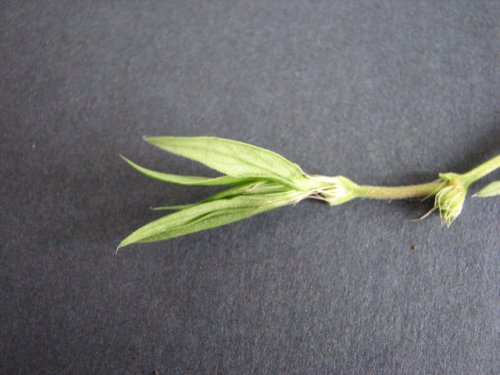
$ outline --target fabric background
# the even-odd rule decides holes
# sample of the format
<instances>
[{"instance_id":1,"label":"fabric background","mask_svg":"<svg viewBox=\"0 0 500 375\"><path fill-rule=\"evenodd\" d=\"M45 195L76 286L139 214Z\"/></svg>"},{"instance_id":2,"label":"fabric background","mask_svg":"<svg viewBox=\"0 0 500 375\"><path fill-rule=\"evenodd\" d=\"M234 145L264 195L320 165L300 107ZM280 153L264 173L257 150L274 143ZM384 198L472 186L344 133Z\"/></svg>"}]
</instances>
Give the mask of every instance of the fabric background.
<instances>
[{"instance_id":1,"label":"fabric background","mask_svg":"<svg viewBox=\"0 0 500 375\"><path fill-rule=\"evenodd\" d=\"M433 179L440 171L464 172L500 151L499 9L497 1L103 1L14 1L2 1L0 12L0 258L0 372L6 374L251 374L499 374L499 199L467 199L463 213L449 230L441 225L436 214L420 222L410 221L427 212L433 202L356 201L334 208L315 202L305 202L220 228L156 244L132 246L115 255L117 243L135 229L159 216L149 206L195 202L218 189L168 185L140 176L119 158L120 153L147 167L172 173L215 175L201 165L162 152L142 142L142 135L212 135L248 142L281 153L311 173L347 176L360 183L381 184L417 183ZM491 176L471 188L472 193L496 176Z\"/></svg>"}]
</instances>

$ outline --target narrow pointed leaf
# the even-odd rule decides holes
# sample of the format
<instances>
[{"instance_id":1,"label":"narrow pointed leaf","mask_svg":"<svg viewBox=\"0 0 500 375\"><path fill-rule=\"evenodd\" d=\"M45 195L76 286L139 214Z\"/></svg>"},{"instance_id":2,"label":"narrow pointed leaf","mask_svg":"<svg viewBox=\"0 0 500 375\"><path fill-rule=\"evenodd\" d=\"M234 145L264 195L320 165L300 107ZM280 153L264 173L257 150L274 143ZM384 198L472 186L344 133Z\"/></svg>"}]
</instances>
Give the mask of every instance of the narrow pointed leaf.
<instances>
[{"instance_id":1,"label":"narrow pointed leaf","mask_svg":"<svg viewBox=\"0 0 500 375\"><path fill-rule=\"evenodd\" d=\"M277 182L267 181L254 181L249 183L240 185L217 193L204 199L198 203L182 205L162 206L153 208L153 210L179 210L194 206L197 204L210 202L224 198L230 198L238 196L261 194L280 193L290 193L293 191L288 187Z\"/></svg>"},{"instance_id":2,"label":"narrow pointed leaf","mask_svg":"<svg viewBox=\"0 0 500 375\"><path fill-rule=\"evenodd\" d=\"M491 197L495 196L500 195L500 181L495 181L489 184L473 196L475 197Z\"/></svg>"},{"instance_id":3,"label":"narrow pointed leaf","mask_svg":"<svg viewBox=\"0 0 500 375\"><path fill-rule=\"evenodd\" d=\"M223 185L233 185L248 181L248 179L242 178L238 178L227 176L216 177L214 178L194 176L187 176L163 173L152 170L142 167L123 156L121 156L127 163L140 172L149 177L155 179L165 182L186 185L210 186Z\"/></svg>"},{"instance_id":4,"label":"narrow pointed leaf","mask_svg":"<svg viewBox=\"0 0 500 375\"><path fill-rule=\"evenodd\" d=\"M184 209L195 206L197 204L195 203L193 204L177 205L161 206L155 207L151 207L151 210L156 211L176 211Z\"/></svg>"},{"instance_id":5,"label":"narrow pointed leaf","mask_svg":"<svg viewBox=\"0 0 500 375\"><path fill-rule=\"evenodd\" d=\"M269 210L292 203L296 193L283 195L281 192L277 194L266 194L251 196L241 196L229 199L223 199L205 203L198 204L192 207L181 210L156 220L140 228L127 237L120 243L119 248L135 243L141 243L157 241L169 239L191 233L232 223Z\"/></svg>"},{"instance_id":6,"label":"narrow pointed leaf","mask_svg":"<svg viewBox=\"0 0 500 375\"><path fill-rule=\"evenodd\" d=\"M309 181L299 166L280 155L269 150L252 145L232 140L214 137L147 137L146 141L166 151L192 159L226 175L238 178L257 178L277 181L300 190L307 190L309 186Z\"/></svg>"}]
</instances>

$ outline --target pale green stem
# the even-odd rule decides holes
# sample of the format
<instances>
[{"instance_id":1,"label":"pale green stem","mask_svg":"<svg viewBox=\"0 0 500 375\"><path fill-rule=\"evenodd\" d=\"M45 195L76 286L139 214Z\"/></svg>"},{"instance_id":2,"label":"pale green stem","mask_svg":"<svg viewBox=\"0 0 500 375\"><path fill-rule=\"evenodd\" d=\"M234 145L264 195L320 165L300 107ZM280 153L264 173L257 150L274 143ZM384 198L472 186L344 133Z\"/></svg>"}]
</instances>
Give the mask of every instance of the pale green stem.
<instances>
[{"instance_id":1,"label":"pale green stem","mask_svg":"<svg viewBox=\"0 0 500 375\"><path fill-rule=\"evenodd\" d=\"M434 195L444 183L440 180L436 180L431 182L422 184L415 185L399 186L393 187L381 186L359 185L357 189L357 196L361 198L380 199L387 199L391 200L396 199L406 199L411 198L426 197Z\"/></svg>"},{"instance_id":2,"label":"pale green stem","mask_svg":"<svg viewBox=\"0 0 500 375\"><path fill-rule=\"evenodd\" d=\"M355 188L357 196L361 198L382 199L386 199L390 200L397 199L403 199L433 196L446 184L444 180L439 179L428 183L414 185L390 187L386 186L381 186L359 185ZM468 187L469 185L500 167L500 155L497 156L466 173L461 175L457 175L457 178L461 180L465 187Z\"/></svg>"},{"instance_id":3,"label":"pale green stem","mask_svg":"<svg viewBox=\"0 0 500 375\"><path fill-rule=\"evenodd\" d=\"M461 175L461 178L465 185L468 186L483 177L497 169L500 168L500 154L473 169L465 174Z\"/></svg>"}]
</instances>

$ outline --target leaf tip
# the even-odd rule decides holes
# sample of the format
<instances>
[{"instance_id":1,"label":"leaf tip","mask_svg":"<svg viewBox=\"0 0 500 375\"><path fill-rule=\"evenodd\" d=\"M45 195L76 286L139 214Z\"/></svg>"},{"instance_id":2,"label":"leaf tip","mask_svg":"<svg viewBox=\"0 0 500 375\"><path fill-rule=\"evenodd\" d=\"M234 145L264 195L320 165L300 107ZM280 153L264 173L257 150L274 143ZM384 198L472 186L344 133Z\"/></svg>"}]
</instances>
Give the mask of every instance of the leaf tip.
<instances>
[{"instance_id":1,"label":"leaf tip","mask_svg":"<svg viewBox=\"0 0 500 375\"><path fill-rule=\"evenodd\" d=\"M129 238L131 236L128 236L119 243L115 251L116 256L117 255L120 249L121 249L129 245L134 243L134 241L130 241Z\"/></svg>"},{"instance_id":2,"label":"leaf tip","mask_svg":"<svg viewBox=\"0 0 500 375\"><path fill-rule=\"evenodd\" d=\"M121 154L119 154L119 157L123 159L124 161L129 162L130 160L123 155Z\"/></svg>"},{"instance_id":3,"label":"leaf tip","mask_svg":"<svg viewBox=\"0 0 500 375\"><path fill-rule=\"evenodd\" d=\"M155 144L157 140L160 137L148 136L143 136L143 140L146 142L150 143L151 144Z\"/></svg>"},{"instance_id":4,"label":"leaf tip","mask_svg":"<svg viewBox=\"0 0 500 375\"><path fill-rule=\"evenodd\" d=\"M500 195L500 181L495 181L482 188L480 191L473 195L473 197L477 197L482 198L498 196Z\"/></svg>"},{"instance_id":5,"label":"leaf tip","mask_svg":"<svg viewBox=\"0 0 500 375\"><path fill-rule=\"evenodd\" d=\"M142 167L132 161L124 156L120 154L120 156L124 161L137 170L142 171Z\"/></svg>"}]
</instances>

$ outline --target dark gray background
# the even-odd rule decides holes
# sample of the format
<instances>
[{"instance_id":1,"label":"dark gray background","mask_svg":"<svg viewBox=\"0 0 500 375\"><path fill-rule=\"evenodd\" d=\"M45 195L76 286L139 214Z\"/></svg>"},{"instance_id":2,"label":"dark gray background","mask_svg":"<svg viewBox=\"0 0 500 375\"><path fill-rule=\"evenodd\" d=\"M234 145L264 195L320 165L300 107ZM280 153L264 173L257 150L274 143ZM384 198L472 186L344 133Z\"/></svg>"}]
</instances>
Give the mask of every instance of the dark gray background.
<instances>
[{"instance_id":1,"label":"dark gray background","mask_svg":"<svg viewBox=\"0 0 500 375\"><path fill-rule=\"evenodd\" d=\"M2 1L0 13L0 174L1 255L0 372L27 374L204 374L499 374L498 330L499 200L467 199L463 215L447 230L435 214L420 223L410 221L429 210L431 203L358 201L332 208L312 201L277 210L232 225L160 243L128 247L115 256L116 244L134 229L158 217L148 206L194 202L217 189L168 185L139 176L118 157L121 153L148 167L179 174L214 174L196 163L164 153L142 142L142 135L210 135L241 140L280 152L311 173L348 176L361 183L394 184L423 182L443 171L463 172L499 152L500 128L498 62L499 8L495 1L77 1ZM493 177L471 188L473 192Z\"/></svg>"}]
</instances>

